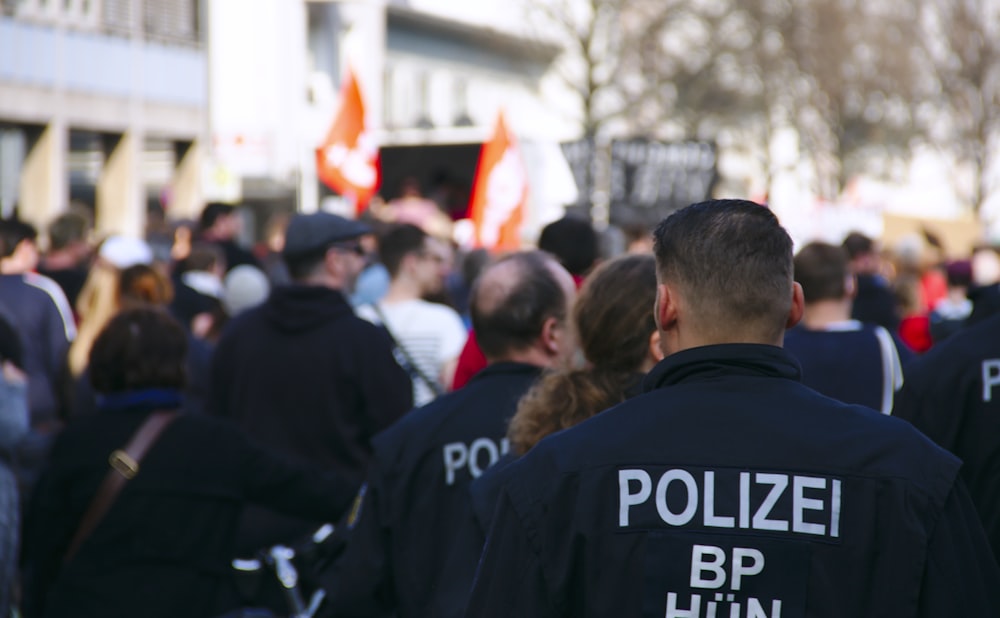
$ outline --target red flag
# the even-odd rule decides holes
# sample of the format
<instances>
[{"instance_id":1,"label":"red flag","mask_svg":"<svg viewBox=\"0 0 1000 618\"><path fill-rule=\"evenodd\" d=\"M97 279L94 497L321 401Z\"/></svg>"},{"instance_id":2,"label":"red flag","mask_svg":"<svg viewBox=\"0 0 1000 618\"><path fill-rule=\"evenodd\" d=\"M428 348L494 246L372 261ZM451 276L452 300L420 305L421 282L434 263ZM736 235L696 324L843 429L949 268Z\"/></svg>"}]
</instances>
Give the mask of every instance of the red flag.
<instances>
[{"instance_id":1,"label":"red flag","mask_svg":"<svg viewBox=\"0 0 1000 618\"><path fill-rule=\"evenodd\" d=\"M373 134L366 129L364 104L354 71L349 68L343 86L339 110L323 144L316 152L318 177L333 191L355 200L358 212L363 210L377 190L380 182L379 151Z\"/></svg>"},{"instance_id":2,"label":"red flag","mask_svg":"<svg viewBox=\"0 0 1000 618\"><path fill-rule=\"evenodd\" d=\"M520 234L528 193L527 173L514 136L508 131L501 111L491 139L483 145L475 181L470 208L470 216L475 226L475 246L497 250L514 250L520 247Z\"/></svg>"}]
</instances>

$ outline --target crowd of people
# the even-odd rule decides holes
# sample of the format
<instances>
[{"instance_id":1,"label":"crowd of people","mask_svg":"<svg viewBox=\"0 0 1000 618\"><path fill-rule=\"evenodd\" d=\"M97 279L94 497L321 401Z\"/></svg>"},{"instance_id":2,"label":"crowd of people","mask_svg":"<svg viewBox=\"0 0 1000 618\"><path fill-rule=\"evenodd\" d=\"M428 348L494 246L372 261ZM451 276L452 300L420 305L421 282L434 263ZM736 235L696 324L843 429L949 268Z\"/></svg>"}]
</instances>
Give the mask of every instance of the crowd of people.
<instances>
[{"instance_id":1,"label":"crowd of people","mask_svg":"<svg viewBox=\"0 0 1000 618\"><path fill-rule=\"evenodd\" d=\"M434 225L347 218L324 212L277 217L255 251L240 245L241 219L233 205L208 204L196 224L179 225L165 238L93 237L85 213L61 214L42 234L22 220L0 222L0 617L222 616L248 605L233 583L232 559L307 537L323 523L336 523L336 549L322 568L323 616L1000 616L1000 444L993 391L1000 378L1000 257L988 247L951 262L933 235L887 250L858 232L835 244L812 242L798 249L767 207L740 200L718 200L687 206L636 239L627 255L603 255L601 238L588 221L567 217L545 226L535 248L501 255L459 248ZM265 589L252 603L286 614L282 598Z\"/></svg>"}]
</instances>

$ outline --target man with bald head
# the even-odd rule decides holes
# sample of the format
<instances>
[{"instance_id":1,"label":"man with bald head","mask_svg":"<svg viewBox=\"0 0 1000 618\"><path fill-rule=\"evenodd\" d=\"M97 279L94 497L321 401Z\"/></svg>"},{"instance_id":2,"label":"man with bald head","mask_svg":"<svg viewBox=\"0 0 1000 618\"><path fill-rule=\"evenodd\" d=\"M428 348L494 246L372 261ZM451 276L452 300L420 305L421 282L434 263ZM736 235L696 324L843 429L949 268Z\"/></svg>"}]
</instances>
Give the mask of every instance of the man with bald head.
<instances>
[{"instance_id":1,"label":"man with bald head","mask_svg":"<svg viewBox=\"0 0 1000 618\"><path fill-rule=\"evenodd\" d=\"M347 548L337 568L337 582L332 605L336 615L419 617L431 615L428 610L456 529L472 513L467 485L508 451L506 428L519 400L545 369L565 363L576 350L568 319L576 291L572 277L557 261L542 252L523 252L505 257L485 270L474 285L471 301L471 316L480 345L490 364L464 387L414 411L374 439L374 457L367 482L356 503Z\"/></svg>"}]
</instances>

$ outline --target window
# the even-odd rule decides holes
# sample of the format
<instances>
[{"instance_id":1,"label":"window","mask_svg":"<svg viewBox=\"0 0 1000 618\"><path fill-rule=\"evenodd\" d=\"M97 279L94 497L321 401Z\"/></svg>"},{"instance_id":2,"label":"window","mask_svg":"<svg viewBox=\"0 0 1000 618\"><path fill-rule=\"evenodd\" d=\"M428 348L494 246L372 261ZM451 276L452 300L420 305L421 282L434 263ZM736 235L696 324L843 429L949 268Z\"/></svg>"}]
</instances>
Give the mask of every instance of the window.
<instances>
[{"instance_id":1,"label":"window","mask_svg":"<svg viewBox=\"0 0 1000 618\"><path fill-rule=\"evenodd\" d=\"M166 42L179 43L197 43L200 39L198 30L199 26L198 3L194 0L145 0L144 11L144 31L149 38Z\"/></svg>"}]
</instances>

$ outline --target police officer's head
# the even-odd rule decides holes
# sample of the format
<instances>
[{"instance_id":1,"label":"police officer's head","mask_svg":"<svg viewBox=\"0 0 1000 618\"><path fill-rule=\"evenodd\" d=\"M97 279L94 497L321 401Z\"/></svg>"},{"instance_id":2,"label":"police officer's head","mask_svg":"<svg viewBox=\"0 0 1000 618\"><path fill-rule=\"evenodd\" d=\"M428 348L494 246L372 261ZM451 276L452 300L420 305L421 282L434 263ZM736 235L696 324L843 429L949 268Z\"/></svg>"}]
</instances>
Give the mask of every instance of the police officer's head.
<instances>
[{"instance_id":1,"label":"police officer's head","mask_svg":"<svg viewBox=\"0 0 1000 618\"><path fill-rule=\"evenodd\" d=\"M575 297L575 287L572 277L553 257L538 251L511 253L485 269L474 284L471 296L470 311L477 342L489 362L508 360L526 362L542 366L553 366L566 362L575 352L575 342L569 322L570 308Z\"/></svg>"},{"instance_id":2,"label":"police officer's head","mask_svg":"<svg viewBox=\"0 0 1000 618\"><path fill-rule=\"evenodd\" d=\"M654 234L658 282L655 315L661 334L661 346L665 354L697 346L724 343L759 343L781 345L785 329L797 323L802 313L802 289L793 280L792 240L769 209L752 202L741 200L714 200L691 205L675 213L660 223Z\"/></svg>"}]
</instances>

